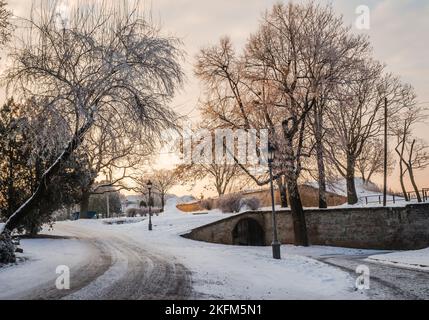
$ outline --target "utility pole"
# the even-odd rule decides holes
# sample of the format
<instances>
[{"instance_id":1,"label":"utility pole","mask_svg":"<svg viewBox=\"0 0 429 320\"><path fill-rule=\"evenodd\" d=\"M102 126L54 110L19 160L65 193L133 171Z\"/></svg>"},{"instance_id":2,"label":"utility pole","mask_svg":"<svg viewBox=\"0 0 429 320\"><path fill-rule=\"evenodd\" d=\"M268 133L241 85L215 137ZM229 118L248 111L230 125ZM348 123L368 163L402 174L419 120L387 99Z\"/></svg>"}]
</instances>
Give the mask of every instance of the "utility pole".
<instances>
[{"instance_id":1,"label":"utility pole","mask_svg":"<svg viewBox=\"0 0 429 320\"><path fill-rule=\"evenodd\" d=\"M387 205L387 180L388 152L388 101L387 96L385 99L384 114L384 178L383 199L383 206L386 207Z\"/></svg>"},{"instance_id":2,"label":"utility pole","mask_svg":"<svg viewBox=\"0 0 429 320\"><path fill-rule=\"evenodd\" d=\"M106 215L107 213L107 218L110 218L110 209L109 196L109 192L106 192L106 209L107 207ZM106 181L109 182L110 182L110 181L107 174L106 175Z\"/></svg>"}]
</instances>

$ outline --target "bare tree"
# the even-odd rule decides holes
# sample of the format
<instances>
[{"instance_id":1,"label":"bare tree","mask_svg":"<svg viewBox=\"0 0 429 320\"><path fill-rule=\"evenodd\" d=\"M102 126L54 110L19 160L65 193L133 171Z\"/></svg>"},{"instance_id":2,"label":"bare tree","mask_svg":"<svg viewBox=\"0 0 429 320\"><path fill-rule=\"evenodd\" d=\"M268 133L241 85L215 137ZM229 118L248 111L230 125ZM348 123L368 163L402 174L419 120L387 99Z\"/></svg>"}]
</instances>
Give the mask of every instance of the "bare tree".
<instances>
[{"instance_id":1,"label":"bare tree","mask_svg":"<svg viewBox=\"0 0 429 320\"><path fill-rule=\"evenodd\" d=\"M151 180L153 184L154 190L159 195L161 202L161 209L163 213L165 204L165 198L170 189L175 186L178 182L178 177L175 171L171 170L155 170L151 176Z\"/></svg>"},{"instance_id":2,"label":"bare tree","mask_svg":"<svg viewBox=\"0 0 429 320\"><path fill-rule=\"evenodd\" d=\"M324 146L325 138L325 119L327 110L329 103L333 98L332 92L343 82L346 74L354 68L355 64L360 62L362 58L368 54L370 45L367 37L360 35L359 36L351 34L350 27L346 27L341 17L334 15L332 7L327 7L322 10L316 6L310 9L307 17L311 22L302 25L304 36L303 40L306 44L302 53L303 62L306 66L308 74L309 84L313 87L314 101L314 106L309 114L309 126L314 139L314 151L318 175L317 180L319 187L319 208L327 208L326 193L326 183L325 150Z\"/></svg>"},{"instance_id":3,"label":"bare tree","mask_svg":"<svg viewBox=\"0 0 429 320\"><path fill-rule=\"evenodd\" d=\"M416 183L414 174L415 170L424 169L429 165L428 145L422 140L418 140L413 137L413 129L416 124L425 120L426 118L426 108L423 107L415 102L406 105L404 111L395 115L391 124L391 131L395 134L397 141L395 149L399 159L399 176L401 188L406 201L411 200L405 186L404 176L408 173L412 185L417 198L420 203L422 201L421 196Z\"/></svg>"},{"instance_id":4,"label":"bare tree","mask_svg":"<svg viewBox=\"0 0 429 320\"><path fill-rule=\"evenodd\" d=\"M424 141L420 139L418 140L414 138L408 146L406 147L408 155L408 159L402 159L407 169L411 183L417 198L418 202L422 202L422 198L418 187L415 178L415 171L419 170L423 170L429 166L429 145Z\"/></svg>"},{"instance_id":5,"label":"bare tree","mask_svg":"<svg viewBox=\"0 0 429 320\"><path fill-rule=\"evenodd\" d=\"M414 100L414 93L411 86L402 84L398 78L384 72L384 67L379 63L367 58L351 70L344 83L336 89L336 98L332 102L327 113L328 124L327 135L329 141L326 145L327 153L331 162L337 169L341 176L345 178L347 183L347 195L349 204L356 204L358 200L355 185L356 163L360 157L364 157L363 150L368 142L379 137L383 133L384 117L383 109L386 97L388 101L388 118L400 111L408 102Z\"/></svg>"},{"instance_id":6,"label":"bare tree","mask_svg":"<svg viewBox=\"0 0 429 320\"><path fill-rule=\"evenodd\" d=\"M127 183L132 177L132 173L148 161L154 148L153 142L147 140L141 131L139 123L128 123L125 127L113 112L107 118L96 125L89 131L81 148L87 157L89 166L93 174L90 179L86 179L82 180L81 189L82 194L80 204L80 209L81 217L85 218L88 210L89 199L91 195L128 190L131 188ZM103 175L107 177L102 184L95 182L98 175Z\"/></svg>"},{"instance_id":7,"label":"bare tree","mask_svg":"<svg viewBox=\"0 0 429 320\"><path fill-rule=\"evenodd\" d=\"M0 0L0 45L4 45L9 41L13 29L11 23L10 24L11 12L5 7L7 6L7 2L3 0Z\"/></svg>"},{"instance_id":8,"label":"bare tree","mask_svg":"<svg viewBox=\"0 0 429 320\"><path fill-rule=\"evenodd\" d=\"M383 152L381 152L384 148L384 143L381 139L375 138L377 139L371 139L367 141L363 148L361 156L357 159L356 164L357 169L361 176L362 180L364 184L368 184L373 176L377 174L382 174L384 171L384 156ZM395 163L391 153L388 153L388 173L390 173L394 168Z\"/></svg>"},{"instance_id":9,"label":"bare tree","mask_svg":"<svg viewBox=\"0 0 429 320\"><path fill-rule=\"evenodd\" d=\"M133 190L143 195L147 200L146 204L150 203L153 207L154 201L154 196L158 196L161 206L161 212L165 211L164 210L165 204L165 199L169 190L173 187L179 182L179 178L178 174L176 170L151 170L151 173L145 172L141 172L133 175L133 179L135 186ZM149 195L148 184L149 180L152 184L151 198L149 200Z\"/></svg>"},{"instance_id":10,"label":"bare tree","mask_svg":"<svg viewBox=\"0 0 429 320\"><path fill-rule=\"evenodd\" d=\"M291 207L293 215L296 244L307 245L306 223L298 188L298 179L303 169L302 159L309 156L313 146L308 145L308 129L313 111L317 106L320 110L314 114L319 146L323 137L323 123L319 121L325 101L328 97L326 93L341 80L342 69L350 67L360 54L368 49L365 38L349 35L349 29L343 26L342 20L334 15L331 6L322 6L311 3L303 4L276 5L264 15L258 31L250 36L243 54L238 56L227 38L222 39L219 45L201 50L197 58L196 73L206 86L207 102L203 108L206 114L228 127L248 130L266 128L270 130L271 143L277 146L277 152L275 166L275 178L285 177ZM321 194L321 207L325 206L324 195L323 149L318 155L319 159ZM267 185L270 181L263 176L254 176L244 165L240 165L241 169L252 177L257 185Z\"/></svg>"},{"instance_id":11,"label":"bare tree","mask_svg":"<svg viewBox=\"0 0 429 320\"><path fill-rule=\"evenodd\" d=\"M37 100L37 106L41 112L53 113L59 116L67 134L63 138L62 151L43 175L35 192L10 218L6 223L5 229L13 230L38 202L52 179L62 168L62 164L81 146L89 131L103 119L107 119L114 113L118 122L124 126L133 123L139 124L142 132L149 141L157 138L161 130L174 125L175 113L166 106L182 81L183 76L179 62L183 54L178 48L180 42L174 38L162 36L159 29L143 16L137 6L130 10L123 2L110 4L104 2L72 7L67 17L62 17L58 12L56 3L42 0L37 7L33 7L30 19L23 19L22 36L14 41L15 45L11 50L12 65L7 71L8 89Z\"/></svg>"},{"instance_id":12,"label":"bare tree","mask_svg":"<svg viewBox=\"0 0 429 320\"><path fill-rule=\"evenodd\" d=\"M240 175L240 167L236 164L230 164L226 161L221 164L216 163L198 164L193 163L189 164L181 165L176 168L176 173L181 181L186 182L184 183L190 182L194 183L203 179L208 178L211 184L215 189L219 196L223 195L232 190L234 180L238 179Z\"/></svg>"}]
</instances>

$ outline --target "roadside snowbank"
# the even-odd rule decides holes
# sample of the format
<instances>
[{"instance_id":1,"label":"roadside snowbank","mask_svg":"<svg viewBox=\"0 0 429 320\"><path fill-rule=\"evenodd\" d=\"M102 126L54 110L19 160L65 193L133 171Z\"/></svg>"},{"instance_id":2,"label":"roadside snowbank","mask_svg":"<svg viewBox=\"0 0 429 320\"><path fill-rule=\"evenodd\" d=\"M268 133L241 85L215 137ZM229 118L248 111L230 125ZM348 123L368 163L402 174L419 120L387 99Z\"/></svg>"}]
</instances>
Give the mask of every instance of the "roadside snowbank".
<instances>
[{"instance_id":1,"label":"roadside snowbank","mask_svg":"<svg viewBox=\"0 0 429 320\"><path fill-rule=\"evenodd\" d=\"M429 271L429 248L413 251L405 251L390 253L391 254L374 255L369 257L368 260L371 260L383 263L398 265L405 267L422 270Z\"/></svg>"},{"instance_id":2,"label":"roadside snowbank","mask_svg":"<svg viewBox=\"0 0 429 320\"><path fill-rule=\"evenodd\" d=\"M111 225L118 224L122 224L137 223L146 220L146 218L144 217L141 217L137 218L114 218L104 219L102 220L104 224Z\"/></svg>"},{"instance_id":3,"label":"roadside snowbank","mask_svg":"<svg viewBox=\"0 0 429 320\"><path fill-rule=\"evenodd\" d=\"M90 254L85 245L78 240L68 239L23 239L20 246L24 248L24 254L17 254L17 258L22 261L20 263L6 266L0 269L0 299L13 299L16 297L24 295L28 289L37 287L51 280L53 285L57 277L56 268L61 265L65 265L71 268L82 263L88 259Z\"/></svg>"}]
</instances>

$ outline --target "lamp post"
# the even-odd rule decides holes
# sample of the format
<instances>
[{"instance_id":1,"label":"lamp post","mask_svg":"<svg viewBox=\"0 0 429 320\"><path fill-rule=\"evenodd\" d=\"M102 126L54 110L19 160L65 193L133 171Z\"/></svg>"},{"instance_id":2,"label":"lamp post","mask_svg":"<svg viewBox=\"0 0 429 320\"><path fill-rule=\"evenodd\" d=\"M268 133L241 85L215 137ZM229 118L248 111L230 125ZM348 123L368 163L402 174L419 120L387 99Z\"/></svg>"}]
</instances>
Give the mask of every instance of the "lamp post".
<instances>
[{"instance_id":1,"label":"lamp post","mask_svg":"<svg viewBox=\"0 0 429 320\"><path fill-rule=\"evenodd\" d=\"M105 218L110 218L110 205L109 192L106 192L106 213L107 217ZM110 181L110 180L108 176L108 173L106 173L106 181L109 185Z\"/></svg>"},{"instance_id":2,"label":"lamp post","mask_svg":"<svg viewBox=\"0 0 429 320\"><path fill-rule=\"evenodd\" d=\"M274 193L273 178L272 167L274 160L276 148L270 143L268 147L268 162L270 178L271 197L272 203L272 213L273 235L273 240L272 244L273 258L276 259L281 259L281 255L280 248L281 244L278 240L277 225L275 207L275 197Z\"/></svg>"},{"instance_id":3,"label":"lamp post","mask_svg":"<svg viewBox=\"0 0 429 320\"><path fill-rule=\"evenodd\" d=\"M151 204L152 206L151 199L151 193L152 187L153 185L151 181L149 180L147 184L148 191L149 197L148 203L149 213L149 231L152 231L152 218L151 220L152 215Z\"/></svg>"}]
</instances>

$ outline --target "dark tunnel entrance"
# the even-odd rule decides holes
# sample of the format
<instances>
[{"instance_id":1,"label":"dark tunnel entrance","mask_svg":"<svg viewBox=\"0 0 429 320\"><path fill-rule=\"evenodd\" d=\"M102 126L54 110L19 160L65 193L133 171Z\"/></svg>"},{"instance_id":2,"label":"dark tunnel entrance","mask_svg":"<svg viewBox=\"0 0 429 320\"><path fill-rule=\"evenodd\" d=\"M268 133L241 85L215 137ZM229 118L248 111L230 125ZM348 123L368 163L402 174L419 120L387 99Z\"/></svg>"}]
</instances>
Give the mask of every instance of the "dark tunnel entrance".
<instances>
[{"instance_id":1,"label":"dark tunnel entrance","mask_svg":"<svg viewBox=\"0 0 429 320\"><path fill-rule=\"evenodd\" d=\"M260 224L255 220L250 218L246 218L239 221L235 227L232 234L233 240L233 245L252 246L265 246L265 236L264 231Z\"/></svg>"}]
</instances>

